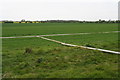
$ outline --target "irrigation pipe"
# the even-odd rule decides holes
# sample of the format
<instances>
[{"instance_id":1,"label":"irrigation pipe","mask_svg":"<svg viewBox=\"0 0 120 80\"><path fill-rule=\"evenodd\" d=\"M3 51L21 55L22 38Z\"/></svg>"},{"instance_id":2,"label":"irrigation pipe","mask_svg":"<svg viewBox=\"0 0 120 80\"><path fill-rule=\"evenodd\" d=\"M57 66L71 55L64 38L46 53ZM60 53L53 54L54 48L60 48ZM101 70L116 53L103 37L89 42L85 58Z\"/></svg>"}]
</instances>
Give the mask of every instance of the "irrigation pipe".
<instances>
[{"instance_id":1,"label":"irrigation pipe","mask_svg":"<svg viewBox=\"0 0 120 80\"><path fill-rule=\"evenodd\" d=\"M4 39L15 38L31 38L29 37L33 38L32 37L45 36L58 36L71 35L79 35L92 34L97 34L95 33L102 34L112 33L116 33L120 32L120 31L113 31L109 32L97 32L85 33L75 33L63 34L54 34L42 35L30 36L22 36L10 37L0 37L0 38Z\"/></svg>"},{"instance_id":2,"label":"irrigation pipe","mask_svg":"<svg viewBox=\"0 0 120 80\"><path fill-rule=\"evenodd\" d=\"M54 42L64 45L64 46L77 47L88 49L92 50L96 50L108 53L116 54L120 54L120 52L119 52L108 50L95 48L83 46L81 46L70 44L65 43L55 40L43 37L37 36L38 37L42 38L42 39Z\"/></svg>"}]
</instances>

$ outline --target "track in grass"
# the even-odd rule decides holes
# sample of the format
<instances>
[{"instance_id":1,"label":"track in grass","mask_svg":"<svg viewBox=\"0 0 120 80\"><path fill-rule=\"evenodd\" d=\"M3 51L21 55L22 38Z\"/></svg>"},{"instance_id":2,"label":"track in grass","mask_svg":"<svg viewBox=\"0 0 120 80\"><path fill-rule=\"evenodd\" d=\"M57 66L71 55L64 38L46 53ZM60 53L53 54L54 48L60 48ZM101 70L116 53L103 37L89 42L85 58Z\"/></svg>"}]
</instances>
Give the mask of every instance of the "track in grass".
<instances>
[{"instance_id":1,"label":"track in grass","mask_svg":"<svg viewBox=\"0 0 120 80\"><path fill-rule=\"evenodd\" d=\"M88 49L101 51L104 52L116 54L120 54L120 52L119 52L108 50L95 48L83 46L80 46L71 44L65 43L51 39L43 37L46 36L58 36L71 35L77 35L90 34L97 34L95 33L74 33L72 34L55 34L45 35L31 36L27 36L13 37L0 37L1 38L23 38L36 37L41 37L43 39L51 41L62 44L62 45L74 47L79 47ZM98 34L102 33L106 34L107 33L116 33L120 32L120 31L113 31L111 32L98 32Z\"/></svg>"},{"instance_id":2,"label":"track in grass","mask_svg":"<svg viewBox=\"0 0 120 80\"><path fill-rule=\"evenodd\" d=\"M64 34L55 34L43 35L30 36L23 36L11 37L0 37L1 38L27 38L34 37L47 36L58 36L71 35L78 35L91 34L97 34L95 33L100 34L112 33L116 33L120 32L120 31L113 31L109 32L97 32L85 33L76 33Z\"/></svg>"},{"instance_id":3,"label":"track in grass","mask_svg":"<svg viewBox=\"0 0 120 80\"><path fill-rule=\"evenodd\" d=\"M118 57L119 55L110 54L106 54L102 52L94 50L83 49L74 47L69 47L58 44L54 42L48 41L37 37L34 35L43 35L56 34L60 34L60 37L59 35L55 36L51 35L52 36L45 36L48 38L53 39L67 43L71 43L72 44L85 46L87 46L83 44L86 43L98 48L116 51L118 40L116 39L117 37L117 33L101 34L97 34L96 33L101 32L105 32L118 31L118 27L117 24L98 24L100 23L94 24L88 24L90 23L85 24L81 24L71 23L73 24L67 23L52 23L54 24L46 23L40 24L3 24L3 37L20 36L35 36L35 37L22 38L2 39L3 41L3 74L5 78L36 78L34 77L41 78L58 78L62 76L64 78L92 78L90 77L97 78L116 78L118 75L118 62L119 64ZM76 33L93 33L93 32L96 34L79 35L63 35L61 34ZM25 53L26 48L30 48L33 52L29 54L25 54L24 51ZM40 63L36 62L42 58L42 62Z\"/></svg>"},{"instance_id":4,"label":"track in grass","mask_svg":"<svg viewBox=\"0 0 120 80\"><path fill-rule=\"evenodd\" d=\"M65 43L55 40L43 37L40 37L40 38L54 42L67 46L73 47L86 48L84 49L96 50L104 52L116 54L120 54L120 52L113 51L102 49L95 48L83 46L80 46L71 44Z\"/></svg>"}]
</instances>

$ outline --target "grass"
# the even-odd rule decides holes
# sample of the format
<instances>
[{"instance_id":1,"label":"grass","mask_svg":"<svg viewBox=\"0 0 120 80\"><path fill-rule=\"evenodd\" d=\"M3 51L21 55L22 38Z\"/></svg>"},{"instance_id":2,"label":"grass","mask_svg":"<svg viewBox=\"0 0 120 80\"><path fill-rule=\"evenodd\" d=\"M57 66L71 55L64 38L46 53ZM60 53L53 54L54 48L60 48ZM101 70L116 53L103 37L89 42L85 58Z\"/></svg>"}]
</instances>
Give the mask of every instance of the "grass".
<instances>
[{"instance_id":1,"label":"grass","mask_svg":"<svg viewBox=\"0 0 120 80\"><path fill-rule=\"evenodd\" d=\"M118 55L105 53L98 51L96 51L84 49L79 48L62 46L62 45L39 38L19 38L15 39L3 39L3 44L2 42L3 48L3 55L2 53L3 59L3 78L117 78L118 76ZM88 24L70 23L72 24L64 23L43 23L41 24L3 24L3 36L13 36L30 35L45 34L66 33L91 32L96 32L113 31L117 31L117 24ZM53 39L54 39L68 43L72 43L73 44L91 46L108 49L118 51L117 46L117 42L118 38L116 33L111 33L107 34L96 34L90 35L92 34L83 35L65 36L61 36L47 37ZM26 50L28 50L27 54Z\"/></svg>"},{"instance_id":2,"label":"grass","mask_svg":"<svg viewBox=\"0 0 120 80\"><path fill-rule=\"evenodd\" d=\"M31 78L61 78L59 77L68 78L113 78L117 77L118 73L117 71L118 69L118 55L102 53L103 52L89 50L77 48L69 47L62 46L48 41L43 41L46 43L48 43L51 45L49 46L46 44L45 44L43 47L38 47L43 45L39 42L40 43L39 46L37 46L38 42L31 40L33 42L25 44L27 42L25 41L30 41L30 39L21 39L16 40L14 39L13 39L9 40L8 40L9 45L8 49L3 47L4 52L3 57L3 77L8 78ZM33 44L37 47L33 47L31 46L31 48L33 52L31 53L24 53L25 51L25 47L32 45ZM15 41L19 42L23 42L17 48L13 46L12 45ZM10 49L10 45L9 41L11 42L11 44L12 48ZM35 38L34 38L34 40L39 40ZM3 43L4 45L4 41L3 39ZM46 45L46 47L44 47L44 46ZM41 39L40 41L42 41ZM42 61L39 61L40 60Z\"/></svg>"},{"instance_id":3,"label":"grass","mask_svg":"<svg viewBox=\"0 0 120 80\"><path fill-rule=\"evenodd\" d=\"M118 44L118 33L110 33L104 34L105 33L101 34L94 34L80 35L75 35L61 36L55 36L51 37L51 36L47 38L53 39L67 43L72 44L78 45L82 46L80 45L84 46L98 48L111 50L115 51L119 51Z\"/></svg>"},{"instance_id":4,"label":"grass","mask_svg":"<svg viewBox=\"0 0 120 80\"><path fill-rule=\"evenodd\" d=\"M58 34L62 33L60 34L65 33L74 33L89 32L98 32L113 31L117 31L118 29L118 28L117 24L108 24L102 23L104 24L94 23L39 23L35 24L31 23L25 24L19 24L15 23L17 24L3 24L3 36L19 36L30 35L34 35L49 34Z\"/></svg>"}]
</instances>

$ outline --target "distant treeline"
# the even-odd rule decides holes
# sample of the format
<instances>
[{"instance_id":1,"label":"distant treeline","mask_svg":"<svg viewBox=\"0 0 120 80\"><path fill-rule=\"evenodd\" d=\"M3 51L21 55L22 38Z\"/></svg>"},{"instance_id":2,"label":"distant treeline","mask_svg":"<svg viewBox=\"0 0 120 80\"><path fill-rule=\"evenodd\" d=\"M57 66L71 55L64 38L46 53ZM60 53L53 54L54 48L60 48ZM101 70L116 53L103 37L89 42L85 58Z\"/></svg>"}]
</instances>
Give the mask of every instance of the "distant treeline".
<instances>
[{"instance_id":1,"label":"distant treeline","mask_svg":"<svg viewBox=\"0 0 120 80\"><path fill-rule=\"evenodd\" d=\"M23 20L19 21L1 21L0 23L120 23L120 20L113 20L115 21L111 20L107 21L103 20L95 21L85 21L71 20L53 20L39 21L28 21Z\"/></svg>"}]
</instances>

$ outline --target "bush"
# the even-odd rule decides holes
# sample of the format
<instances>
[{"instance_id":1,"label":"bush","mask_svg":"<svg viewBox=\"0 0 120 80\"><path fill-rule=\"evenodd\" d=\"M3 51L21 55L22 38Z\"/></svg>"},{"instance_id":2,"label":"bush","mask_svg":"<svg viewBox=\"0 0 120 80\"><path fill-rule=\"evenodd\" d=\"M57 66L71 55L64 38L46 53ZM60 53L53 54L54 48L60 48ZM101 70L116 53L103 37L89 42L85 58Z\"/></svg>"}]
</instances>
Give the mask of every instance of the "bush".
<instances>
[{"instance_id":1,"label":"bush","mask_svg":"<svg viewBox=\"0 0 120 80\"><path fill-rule=\"evenodd\" d=\"M31 48L26 48L25 51L25 53L32 53L33 52Z\"/></svg>"}]
</instances>

